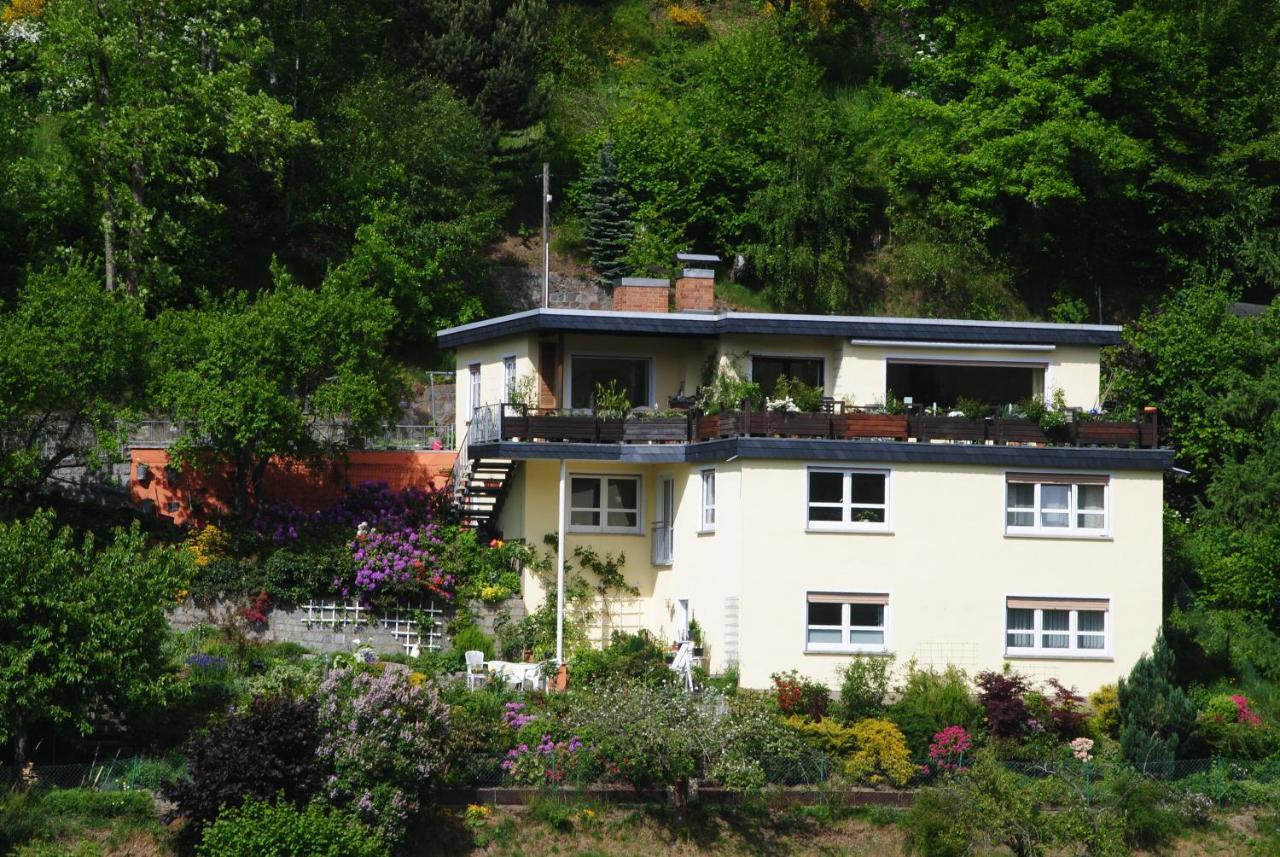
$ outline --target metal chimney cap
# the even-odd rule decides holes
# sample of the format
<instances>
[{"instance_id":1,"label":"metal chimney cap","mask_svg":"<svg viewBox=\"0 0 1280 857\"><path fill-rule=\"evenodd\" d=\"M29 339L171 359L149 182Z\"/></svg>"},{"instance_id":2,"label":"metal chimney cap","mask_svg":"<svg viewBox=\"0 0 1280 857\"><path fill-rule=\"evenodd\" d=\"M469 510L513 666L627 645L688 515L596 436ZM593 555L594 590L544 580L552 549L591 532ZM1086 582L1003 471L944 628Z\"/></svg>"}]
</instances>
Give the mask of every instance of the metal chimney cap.
<instances>
[{"instance_id":1,"label":"metal chimney cap","mask_svg":"<svg viewBox=\"0 0 1280 857\"><path fill-rule=\"evenodd\" d=\"M713 265L722 261L719 256L712 254L703 254L685 253L681 252L676 254L676 260L680 262L693 263L700 263Z\"/></svg>"}]
</instances>

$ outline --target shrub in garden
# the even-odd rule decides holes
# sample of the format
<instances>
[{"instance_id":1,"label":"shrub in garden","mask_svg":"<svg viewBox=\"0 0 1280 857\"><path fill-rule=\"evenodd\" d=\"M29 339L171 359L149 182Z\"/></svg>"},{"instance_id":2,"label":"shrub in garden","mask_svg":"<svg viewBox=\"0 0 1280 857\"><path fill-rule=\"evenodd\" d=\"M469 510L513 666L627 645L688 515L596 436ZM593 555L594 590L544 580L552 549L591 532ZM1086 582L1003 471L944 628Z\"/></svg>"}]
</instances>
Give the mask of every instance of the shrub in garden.
<instances>
[{"instance_id":1,"label":"shrub in garden","mask_svg":"<svg viewBox=\"0 0 1280 857\"><path fill-rule=\"evenodd\" d=\"M403 840L409 820L418 812L423 798L437 782L445 770L449 713L433 685L413 683L404 673L388 671L376 676L369 672L335 669L320 686L318 720L322 735L316 754L335 771L326 784L328 799L349 801L361 818L375 826L392 848Z\"/></svg>"},{"instance_id":2,"label":"shrub in garden","mask_svg":"<svg viewBox=\"0 0 1280 857\"><path fill-rule=\"evenodd\" d=\"M451 646L455 652L462 653L469 651L483 651L486 661L494 659L494 640L476 625L468 625L457 632L453 637Z\"/></svg>"},{"instance_id":3,"label":"shrub in garden","mask_svg":"<svg viewBox=\"0 0 1280 857\"><path fill-rule=\"evenodd\" d=\"M587 782L595 772L594 753L576 734L565 740L555 740L550 733L543 733L533 745L523 741L510 749L501 763L501 769L517 783L532 785Z\"/></svg>"},{"instance_id":4,"label":"shrub in garden","mask_svg":"<svg viewBox=\"0 0 1280 857\"><path fill-rule=\"evenodd\" d=\"M190 739L185 750L191 780L177 783L170 793L178 814L190 819L184 833L194 836L226 806L235 807L248 798L266 799L281 795L283 799L299 804L305 803L320 789L325 771L316 754L319 739L315 705L310 700L281 696L254 698L245 711L231 713L207 733Z\"/></svg>"},{"instance_id":5,"label":"shrub in garden","mask_svg":"<svg viewBox=\"0 0 1280 857\"><path fill-rule=\"evenodd\" d=\"M1212 754L1234 759L1257 759L1269 757L1280 748L1280 739L1274 730L1265 726L1260 717L1251 709L1247 696L1220 694L1212 697L1207 701L1196 724L1194 735L1209 748Z\"/></svg>"},{"instance_id":6,"label":"shrub in garden","mask_svg":"<svg viewBox=\"0 0 1280 857\"><path fill-rule=\"evenodd\" d=\"M829 718L816 722L808 720L802 717L793 715L787 718L787 724L811 747L834 756L845 757L853 753L857 746L854 727Z\"/></svg>"},{"instance_id":7,"label":"shrub in garden","mask_svg":"<svg viewBox=\"0 0 1280 857\"><path fill-rule=\"evenodd\" d=\"M961 725L973 735L982 723L982 709L974 698L968 678L962 669L950 666L944 671L917 668L909 663L903 686L899 689L899 699L887 710L887 717L898 725L906 738L914 758L923 760L934 735L948 726Z\"/></svg>"},{"instance_id":8,"label":"shrub in garden","mask_svg":"<svg viewBox=\"0 0 1280 857\"><path fill-rule=\"evenodd\" d=\"M1141 771L1158 769L1178 758L1190 739L1196 718L1194 706L1182 689L1175 685L1173 673L1174 661L1173 654L1160 633L1156 639L1150 655L1143 655L1133 667L1128 678L1120 681L1117 691L1122 724L1120 736L1121 749L1125 757Z\"/></svg>"},{"instance_id":9,"label":"shrub in garden","mask_svg":"<svg viewBox=\"0 0 1280 857\"><path fill-rule=\"evenodd\" d=\"M1073 688L1067 688L1056 679L1052 678L1046 681L1053 693L1047 697L1048 709L1048 722L1045 727L1062 740L1068 740L1080 736L1085 730L1088 715L1084 707L1084 698L1075 692Z\"/></svg>"},{"instance_id":10,"label":"shrub in garden","mask_svg":"<svg viewBox=\"0 0 1280 857\"><path fill-rule=\"evenodd\" d=\"M1113 739L1118 739L1121 724L1116 684L1109 684L1103 686L1089 696L1088 701L1093 713L1089 716L1089 722L1092 729L1096 734Z\"/></svg>"},{"instance_id":11,"label":"shrub in garden","mask_svg":"<svg viewBox=\"0 0 1280 857\"><path fill-rule=\"evenodd\" d=\"M250 800L240 807L226 810L206 830L196 853L201 857L389 857L387 847L353 814L315 802L299 808L284 800L269 802Z\"/></svg>"},{"instance_id":12,"label":"shrub in garden","mask_svg":"<svg viewBox=\"0 0 1280 857\"><path fill-rule=\"evenodd\" d=\"M771 700L762 693L744 691L726 701L728 712L715 726L709 774L728 789L747 792L761 788L768 782L808 782L810 771L798 769L805 755L805 747L802 738L780 718ZM833 722L828 719L820 722L824 724Z\"/></svg>"},{"instance_id":13,"label":"shrub in garden","mask_svg":"<svg viewBox=\"0 0 1280 857\"><path fill-rule=\"evenodd\" d=\"M682 804L688 795L690 779L703 775L715 746L716 713L713 700L694 697L677 685L611 685L597 684L575 696L569 724L584 740L595 747L605 765L635 787L670 786L674 788L677 802Z\"/></svg>"},{"instance_id":14,"label":"shrub in garden","mask_svg":"<svg viewBox=\"0 0 1280 857\"><path fill-rule=\"evenodd\" d=\"M840 670L841 679L840 692L836 714L846 721L850 722L881 715L884 709L884 702L890 688L893 664L893 657L858 655Z\"/></svg>"},{"instance_id":15,"label":"shrub in garden","mask_svg":"<svg viewBox=\"0 0 1280 857\"><path fill-rule=\"evenodd\" d=\"M661 684L675 682L678 677L667 665L666 650L644 631L637 634L631 634L615 631L608 646L601 649L583 648L570 661L570 671L577 683L587 685L597 682L633 682Z\"/></svg>"},{"instance_id":16,"label":"shrub in garden","mask_svg":"<svg viewBox=\"0 0 1280 857\"><path fill-rule=\"evenodd\" d=\"M870 718L857 722L852 728L856 749L845 762L845 772L851 777L877 784L887 781L898 787L904 786L917 772L917 768L911 761L910 751L903 735L896 725L889 720Z\"/></svg>"},{"instance_id":17,"label":"shrub in garden","mask_svg":"<svg viewBox=\"0 0 1280 857\"><path fill-rule=\"evenodd\" d=\"M817 721L826 716L830 701L830 690L825 684L800 676L794 669L785 673L776 673L771 676L774 685L775 699L779 709L784 716L799 715Z\"/></svg>"},{"instance_id":18,"label":"shrub in garden","mask_svg":"<svg viewBox=\"0 0 1280 857\"><path fill-rule=\"evenodd\" d=\"M929 762L936 770L947 771L961 770L970 759L973 749L972 738L963 726L953 725L935 734L928 752Z\"/></svg>"},{"instance_id":19,"label":"shrub in garden","mask_svg":"<svg viewBox=\"0 0 1280 857\"><path fill-rule=\"evenodd\" d=\"M976 682L979 688L978 701L983 709L990 733L993 737L1004 738L1018 737L1027 730L1029 717L1025 697L1029 689L1027 679L1015 673L1004 674L988 671L977 674Z\"/></svg>"}]
</instances>

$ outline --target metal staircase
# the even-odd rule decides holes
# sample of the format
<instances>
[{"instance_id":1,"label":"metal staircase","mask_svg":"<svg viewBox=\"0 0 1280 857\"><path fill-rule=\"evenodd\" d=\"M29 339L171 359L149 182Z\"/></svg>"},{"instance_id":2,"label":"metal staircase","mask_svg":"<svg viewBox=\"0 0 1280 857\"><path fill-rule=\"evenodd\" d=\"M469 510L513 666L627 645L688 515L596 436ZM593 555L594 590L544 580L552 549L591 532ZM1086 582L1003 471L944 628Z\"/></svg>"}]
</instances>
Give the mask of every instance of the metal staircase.
<instances>
[{"instance_id":1,"label":"metal staircase","mask_svg":"<svg viewBox=\"0 0 1280 857\"><path fill-rule=\"evenodd\" d=\"M502 406L488 406L476 410L465 438L459 446L450 482L453 503L463 526L473 528L481 538L493 538L502 536L496 525L503 505L510 490L510 481L518 462L509 459L474 457L471 448L472 443L486 443L495 439L498 416L495 409Z\"/></svg>"}]
</instances>

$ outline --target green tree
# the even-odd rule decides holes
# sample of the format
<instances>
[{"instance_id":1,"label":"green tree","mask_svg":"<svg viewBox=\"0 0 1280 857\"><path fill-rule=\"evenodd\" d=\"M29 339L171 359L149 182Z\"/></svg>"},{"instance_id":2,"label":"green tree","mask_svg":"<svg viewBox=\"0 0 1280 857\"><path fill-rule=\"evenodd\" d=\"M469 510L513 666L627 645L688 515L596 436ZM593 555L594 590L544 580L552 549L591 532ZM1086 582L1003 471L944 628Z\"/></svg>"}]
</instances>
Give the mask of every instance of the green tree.
<instances>
[{"instance_id":1,"label":"green tree","mask_svg":"<svg viewBox=\"0 0 1280 857\"><path fill-rule=\"evenodd\" d=\"M57 230L45 225L37 234L73 235L77 249L98 251L105 286L173 301L191 295L182 291L183 274L201 275L187 266L187 260L202 244L202 228L224 212L214 190L221 166L233 161L254 165L259 181L280 180L287 151L310 140L310 128L292 118L291 109L255 86L252 71L265 45L248 1L181 0L164 4L135 0L89 3L72 0L50 0L25 24L33 33L15 69L31 98L8 135L28 151L14 166L19 187L34 193L14 200L20 211L31 210L37 222L46 214L45 200L58 201L58 214L77 219ZM47 193L36 178L55 177L54 193Z\"/></svg>"},{"instance_id":2,"label":"green tree","mask_svg":"<svg viewBox=\"0 0 1280 857\"><path fill-rule=\"evenodd\" d=\"M278 285L252 302L240 297L206 309L166 312L157 320L158 342L153 365L153 402L182 426L183 432L171 451L174 458L202 468L223 469L229 476L236 514L246 514L272 456L315 461L338 453L351 441L381 430L397 413L402 383L386 352L394 315L390 302L369 291L328 284L316 292L303 289L278 270Z\"/></svg>"},{"instance_id":3,"label":"green tree","mask_svg":"<svg viewBox=\"0 0 1280 857\"><path fill-rule=\"evenodd\" d=\"M1183 691L1174 682L1174 654L1159 633L1149 655L1143 655L1133 667L1128 678L1118 682L1118 694L1121 722L1120 745L1126 758L1143 772L1168 773L1164 766L1179 758L1180 752L1188 746L1196 718L1195 706Z\"/></svg>"},{"instance_id":4,"label":"green tree","mask_svg":"<svg viewBox=\"0 0 1280 857\"><path fill-rule=\"evenodd\" d=\"M165 611L188 577L188 553L173 548L147 548L146 539L136 524L129 531L117 530L111 543L99 548L89 535L78 545L69 528L57 528L53 512L42 509L29 518L0 525L0 741L13 743L15 763L23 765L29 752L29 737L33 727L51 724L89 733L94 714L162 702L171 679L163 645L168 629Z\"/></svg>"},{"instance_id":5,"label":"green tree","mask_svg":"<svg viewBox=\"0 0 1280 857\"><path fill-rule=\"evenodd\" d=\"M50 267L31 275L14 308L0 316L0 505L28 502L63 468L100 465L119 456L125 435L139 409L144 390L148 336L144 317L138 301L104 291L98 274L82 261L74 260L64 266Z\"/></svg>"},{"instance_id":6,"label":"green tree","mask_svg":"<svg viewBox=\"0 0 1280 857\"><path fill-rule=\"evenodd\" d=\"M533 73L548 23L548 6L545 0L428 0L415 6L405 23L412 33L421 33L411 52L413 62L428 75L446 81L485 120L506 129L527 127L541 111L537 74Z\"/></svg>"},{"instance_id":7,"label":"green tree","mask_svg":"<svg viewBox=\"0 0 1280 857\"><path fill-rule=\"evenodd\" d=\"M631 202L625 190L618 181L617 170L610 143L606 141L600 148L598 168L583 192L580 208L584 223L584 238L589 260L602 280L615 284L628 270L626 256L634 231L631 219Z\"/></svg>"}]
</instances>

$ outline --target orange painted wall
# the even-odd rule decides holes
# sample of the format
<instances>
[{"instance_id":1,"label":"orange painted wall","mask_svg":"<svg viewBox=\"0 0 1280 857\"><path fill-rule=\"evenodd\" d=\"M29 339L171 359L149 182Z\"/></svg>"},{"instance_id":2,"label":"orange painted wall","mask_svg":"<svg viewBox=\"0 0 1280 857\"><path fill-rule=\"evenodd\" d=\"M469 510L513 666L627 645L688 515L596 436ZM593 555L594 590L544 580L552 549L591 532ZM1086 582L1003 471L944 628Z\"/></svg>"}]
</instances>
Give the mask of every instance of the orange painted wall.
<instances>
[{"instance_id":1,"label":"orange painted wall","mask_svg":"<svg viewBox=\"0 0 1280 857\"><path fill-rule=\"evenodd\" d=\"M288 502L307 512L316 511L334 502L347 487L365 482L386 482L394 491L409 487L442 488L447 484L456 455L453 451L350 451L345 458L312 470L301 462L273 459L264 475L260 499L265 502ZM198 474L188 467L173 475L166 474L168 455L165 449L136 449L131 450L130 493L135 506L149 500L154 503L156 513L170 518L177 524L196 523L225 514L229 510L230 492L225 473ZM145 463L150 469L149 478L141 483L137 478L139 463Z\"/></svg>"}]
</instances>

